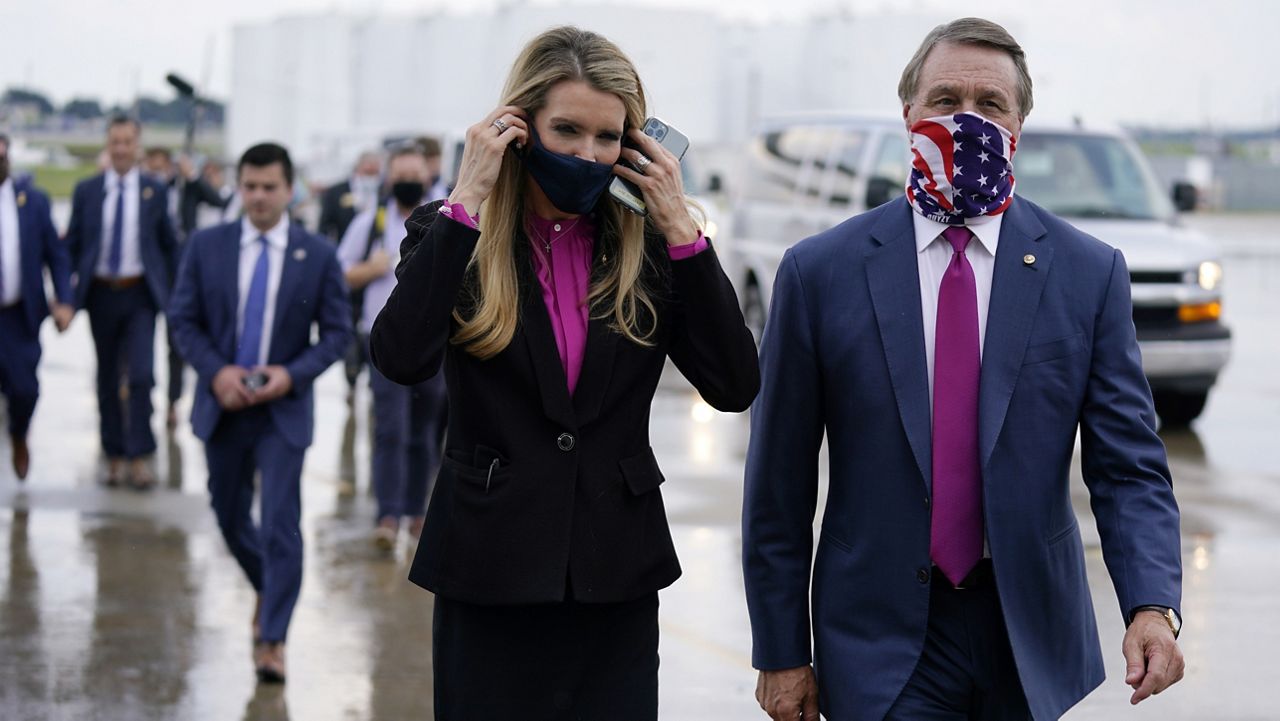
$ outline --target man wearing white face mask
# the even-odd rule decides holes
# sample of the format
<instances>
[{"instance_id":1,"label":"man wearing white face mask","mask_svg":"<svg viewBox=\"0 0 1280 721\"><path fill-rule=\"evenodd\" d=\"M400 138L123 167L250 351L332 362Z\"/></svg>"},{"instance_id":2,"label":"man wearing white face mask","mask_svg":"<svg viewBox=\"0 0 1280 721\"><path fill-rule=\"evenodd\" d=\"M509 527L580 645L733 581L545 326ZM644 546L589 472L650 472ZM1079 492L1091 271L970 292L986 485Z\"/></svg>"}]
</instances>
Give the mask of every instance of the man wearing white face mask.
<instances>
[{"instance_id":1,"label":"man wearing white face mask","mask_svg":"<svg viewBox=\"0 0 1280 721\"><path fill-rule=\"evenodd\" d=\"M1069 469L1078 432L1083 472L1127 631L1122 648L1135 704L1181 679L1179 515L1132 324L1128 272L1121 254L1015 194L1015 148L1033 96L1023 50L1001 26L969 17L933 29L905 69L898 89L912 146L912 173L904 196L794 246L780 264L761 352L762 388L753 413L743 518L743 557L761 707L774 719L997 719L1055 719L1103 681L1103 665L1085 572L1081 537L1070 502ZM815 559L812 546L818 451L825 433L830 447L830 489Z\"/></svg>"}]
</instances>

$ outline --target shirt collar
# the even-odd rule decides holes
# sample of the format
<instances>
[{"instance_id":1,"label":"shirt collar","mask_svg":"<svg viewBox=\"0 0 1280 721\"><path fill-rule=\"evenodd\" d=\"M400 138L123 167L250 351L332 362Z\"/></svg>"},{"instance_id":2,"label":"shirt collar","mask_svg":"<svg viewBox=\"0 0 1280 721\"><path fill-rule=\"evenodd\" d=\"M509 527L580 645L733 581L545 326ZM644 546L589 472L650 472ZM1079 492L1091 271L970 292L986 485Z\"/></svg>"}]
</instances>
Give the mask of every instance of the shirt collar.
<instances>
[{"instance_id":1,"label":"shirt collar","mask_svg":"<svg viewBox=\"0 0 1280 721\"><path fill-rule=\"evenodd\" d=\"M275 226L264 233L255 227L247 216L241 218L242 233L241 238L241 247L246 247L256 242L259 237L265 235L269 244L278 249L282 250L287 247L289 230L289 218L286 212Z\"/></svg>"},{"instance_id":2,"label":"shirt collar","mask_svg":"<svg viewBox=\"0 0 1280 721\"><path fill-rule=\"evenodd\" d=\"M122 179L129 185L135 185L137 184L140 173L137 167L131 168L124 176L120 176L114 169L109 167L106 172L107 185L109 189Z\"/></svg>"},{"instance_id":3,"label":"shirt collar","mask_svg":"<svg viewBox=\"0 0 1280 721\"><path fill-rule=\"evenodd\" d=\"M952 226L927 218L918 212L912 212L916 240L917 252L921 253L941 236L942 232ZM998 246L999 236L1003 218L1003 213L990 216L984 222L966 225L986 250L994 257Z\"/></svg>"}]
</instances>

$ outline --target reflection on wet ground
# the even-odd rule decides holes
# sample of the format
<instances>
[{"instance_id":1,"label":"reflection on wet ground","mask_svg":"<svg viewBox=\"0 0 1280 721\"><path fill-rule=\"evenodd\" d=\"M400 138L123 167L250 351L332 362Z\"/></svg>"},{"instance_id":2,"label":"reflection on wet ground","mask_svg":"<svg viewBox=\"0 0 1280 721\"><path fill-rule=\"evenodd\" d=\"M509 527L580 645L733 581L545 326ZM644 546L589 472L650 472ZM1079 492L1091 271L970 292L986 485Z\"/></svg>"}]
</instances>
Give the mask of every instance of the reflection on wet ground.
<instances>
[{"instance_id":1,"label":"reflection on wet ground","mask_svg":"<svg viewBox=\"0 0 1280 721\"><path fill-rule=\"evenodd\" d=\"M316 443L309 453L304 478L305 582L289 642L290 681L287 689L256 685L250 663L251 590L225 550L207 506L203 450L184 423L162 443L154 464L164 487L150 494L102 488L97 444L91 342L83 317L64 338L45 328L44 393L32 433L33 473L19 486L8 468L7 436L0 438L0 719L211 719L430 719L430 595L405 581L412 550L406 537L391 557L378 554L369 541L374 509L368 491L367 389L348 407L342 371L335 367L318 382ZM1119 648L1122 622L1101 558L1082 483L1075 486L1109 675L1103 687L1067 716L1071 719L1275 719L1274 703L1263 698L1277 677L1280 589L1280 465L1274 452L1280 429L1280 375L1272 370L1280 349L1280 245L1268 236L1280 218L1206 218L1191 219L1226 240L1227 316L1236 331L1235 355L1195 430L1164 434L1183 511L1185 681L1167 694L1130 710ZM662 719L736 720L763 718L752 697L755 683L739 562L741 471L747 440L747 418L717 414L671 377L655 402L651 435L668 480L663 490L686 575L662 596Z\"/></svg>"}]
</instances>

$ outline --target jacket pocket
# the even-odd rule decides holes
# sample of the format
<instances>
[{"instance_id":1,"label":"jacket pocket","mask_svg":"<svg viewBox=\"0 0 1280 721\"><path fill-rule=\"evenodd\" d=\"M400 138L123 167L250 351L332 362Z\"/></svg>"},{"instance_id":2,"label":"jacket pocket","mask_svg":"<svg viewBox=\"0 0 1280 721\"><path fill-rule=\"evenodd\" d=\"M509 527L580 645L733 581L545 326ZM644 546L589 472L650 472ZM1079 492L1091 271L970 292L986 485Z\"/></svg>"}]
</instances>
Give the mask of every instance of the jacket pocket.
<instances>
[{"instance_id":1,"label":"jacket pocket","mask_svg":"<svg viewBox=\"0 0 1280 721\"><path fill-rule=\"evenodd\" d=\"M663 483L665 479L658 465L651 447L639 454L622 460L618 464L626 484L633 495L640 495L653 490Z\"/></svg>"},{"instance_id":2,"label":"jacket pocket","mask_svg":"<svg viewBox=\"0 0 1280 721\"><path fill-rule=\"evenodd\" d=\"M467 454L458 449L446 449L442 463L460 480L481 487L486 493L506 481L510 474L510 466L495 455L482 467L469 462L480 454Z\"/></svg>"},{"instance_id":3,"label":"jacket pocket","mask_svg":"<svg viewBox=\"0 0 1280 721\"><path fill-rule=\"evenodd\" d=\"M1073 518L1071 522L1064 528L1051 535L1047 540L1046 545L1051 547L1074 534L1078 527L1077 521Z\"/></svg>"},{"instance_id":4,"label":"jacket pocket","mask_svg":"<svg viewBox=\"0 0 1280 721\"><path fill-rule=\"evenodd\" d=\"M1048 361L1072 355L1084 350L1085 346L1083 334L1078 334L1030 346L1024 356L1023 365L1029 365Z\"/></svg>"}]
</instances>

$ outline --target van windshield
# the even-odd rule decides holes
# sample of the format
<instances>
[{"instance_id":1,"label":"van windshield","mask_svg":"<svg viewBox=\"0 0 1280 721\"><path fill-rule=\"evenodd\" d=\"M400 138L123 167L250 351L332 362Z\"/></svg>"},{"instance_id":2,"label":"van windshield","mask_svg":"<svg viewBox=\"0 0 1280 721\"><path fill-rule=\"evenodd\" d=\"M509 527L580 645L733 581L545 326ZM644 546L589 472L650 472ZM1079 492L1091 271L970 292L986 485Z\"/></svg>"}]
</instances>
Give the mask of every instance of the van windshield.
<instances>
[{"instance_id":1,"label":"van windshield","mask_svg":"<svg viewBox=\"0 0 1280 721\"><path fill-rule=\"evenodd\" d=\"M1017 193L1063 217L1162 220L1170 218L1174 210L1136 147L1122 138L1104 135L1025 132L1019 138L1013 165Z\"/></svg>"}]
</instances>

